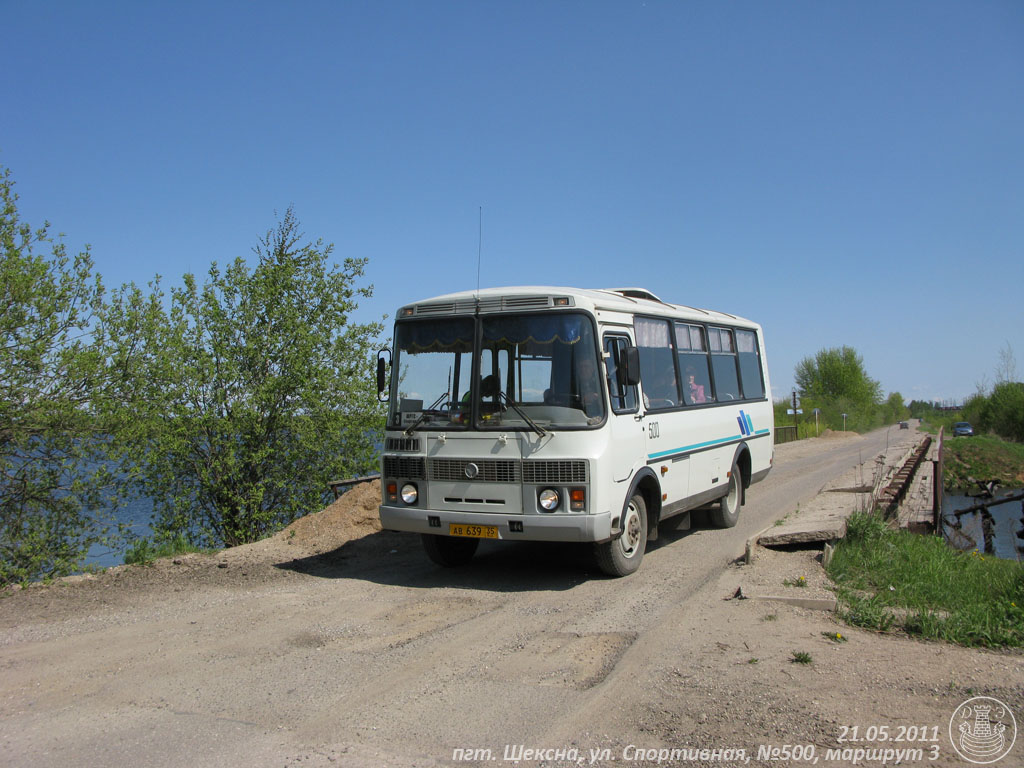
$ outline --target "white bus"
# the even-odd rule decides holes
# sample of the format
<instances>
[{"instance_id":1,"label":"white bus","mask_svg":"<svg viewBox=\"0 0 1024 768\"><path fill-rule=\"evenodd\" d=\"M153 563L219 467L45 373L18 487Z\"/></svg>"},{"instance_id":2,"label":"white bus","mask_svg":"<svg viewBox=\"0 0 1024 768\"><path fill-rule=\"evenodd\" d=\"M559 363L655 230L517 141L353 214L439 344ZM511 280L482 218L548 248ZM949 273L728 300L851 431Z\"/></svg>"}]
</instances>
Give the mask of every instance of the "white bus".
<instances>
[{"instance_id":1,"label":"white bus","mask_svg":"<svg viewBox=\"0 0 1024 768\"><path fill-rule=\"evenodd\" d=\"M773 412L762 332L757 324L729 314L670 304L643 289L588 290L552 287L517 287L457 293L406 305L397 314L392 348L378 355L377 382L381 399L390 400L382 461L381 524L387 530L419 532L429 558L445 567L470 561L481 539L591 542L602 571L618 577L636 570L661 521L681 515L677 527L687 527L690 510L711 504L710 521L721 528L735 526L747 487L767 476L773 460Z\"/></svg>"}]
</instances>

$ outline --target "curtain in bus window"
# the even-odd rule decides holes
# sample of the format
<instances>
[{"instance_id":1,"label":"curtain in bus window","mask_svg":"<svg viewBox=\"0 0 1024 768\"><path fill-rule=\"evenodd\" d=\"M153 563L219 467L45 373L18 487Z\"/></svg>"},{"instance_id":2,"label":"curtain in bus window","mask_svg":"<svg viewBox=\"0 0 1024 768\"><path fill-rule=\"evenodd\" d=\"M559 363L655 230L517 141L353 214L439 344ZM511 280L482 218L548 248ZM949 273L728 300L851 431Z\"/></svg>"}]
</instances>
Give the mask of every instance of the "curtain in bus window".
<instances>
[{"instance_id":1,"label":"curtain in bus window","mask_svg":"<svg viewBox=\"0 0 1024 768\"><path fill-rule=\"evenodd\" d=\"M399 323L396 330L399 349L414 352L438 352L467 353L473 350L473 321L469 318L452 318Z\"/></svg>"},{"instance_id":2,"label":"curtain in bus window","mask_svg":"<svg viewBox=\"0 0 1024 768\"><path fill-rule=\"evenodd\" d=\"M765 394L756 335L753 331L737 330L736 337L739 361L739 368L743 394L745 398L762 398Z\"/></svg>"},{"instance_id":3,"label":"curtain in bus window","mask_svg":"<svg viewBox=\"0 0 1024 768\"><path fill-rule=\"evenodd\" d=\"M647 406L651 409L673 407L681 404L670 336L670 325L668 321L643 318L637 318L634 323L641 370L641 381Z\"/></svg>"},{"instance_id":4,"label":"curtain in bus window","mask_svg":"<svg viewBox=\"0 0 1024 768\"><path fill-rule=\"evenodd\" d=\"M689 330L689 326L677 323L675 327L676 339L676 347L679 352L688 351L691 349L691 338Z\"/></svg>"},{"instance_id":5,"label":"curtain in bus window","mask_svg":"<svg viewBox=\"0 0 1024 768\"><path fill-rule=\"evenodd\" d=\"M496 344L549 344L555 342L572 345L577 343L584 337L591 338L589 321L581 315L561 314L557 315L539 315L486 318L483 324L483 337L485 345Z\"/></svg>"},{"instance_id":6,"label":"curtain in bus window","mask_svg":"<svg viewBox=\"0 0 1024 768\"><path fill-rule=\"evenodd\" d=\"M636 343L638 347L670 347L668 321L643 318L636 318L635 325Z\"/></svg>"}]
</instances>

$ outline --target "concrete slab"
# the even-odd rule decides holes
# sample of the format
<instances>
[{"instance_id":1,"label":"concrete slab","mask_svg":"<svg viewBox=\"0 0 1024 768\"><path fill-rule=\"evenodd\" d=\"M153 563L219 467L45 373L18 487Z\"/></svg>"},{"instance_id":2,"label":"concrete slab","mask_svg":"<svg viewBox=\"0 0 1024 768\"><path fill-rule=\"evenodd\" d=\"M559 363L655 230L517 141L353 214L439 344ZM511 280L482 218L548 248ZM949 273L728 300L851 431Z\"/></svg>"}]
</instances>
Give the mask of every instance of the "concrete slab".
<instances>
[{"instance_id":1,"label":"concrete slab","mask_svg":"<svg viewBox=\"0 0 1024 768\"><path fill-rule=\"evenodd\" d=\"M848 517L857 511L866 511L874 508L879 489L886 487L898 470L919 445L923 435L914 434L912 439L895 440L890 448L854 467L825 486L820 494L804 507L795 510L774 525L757 534L748 545L746 555L748 561L753 559L752 544L771 547L834 541L845 536ZM915 501L915 521L923 505L921 493L926 489L915 481L917 492L911 496ZM927 461L921 466L931 466Z\"/></svg>"},{"instance_id":2,"label":"concrete slab","mask_svg":"<svg viewBox=\"0 0 1024 768\"><path fill-rule=\"evenodd\" d=\"M747 594L741 587L733 597L734 599L778 602L813 610L835 611L837 607L837 600L833 598L817 598L792 596Z\"/></svg>"}]
</instances>

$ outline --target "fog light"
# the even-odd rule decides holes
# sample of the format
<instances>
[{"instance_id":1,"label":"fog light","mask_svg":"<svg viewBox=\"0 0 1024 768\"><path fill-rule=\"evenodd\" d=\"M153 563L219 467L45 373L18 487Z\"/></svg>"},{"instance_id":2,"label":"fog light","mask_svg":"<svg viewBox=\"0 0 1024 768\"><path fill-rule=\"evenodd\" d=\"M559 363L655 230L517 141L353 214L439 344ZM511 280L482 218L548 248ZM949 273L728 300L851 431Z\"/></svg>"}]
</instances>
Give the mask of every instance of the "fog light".
<instances>
[{"instance_id":1,"label":"fog light","mask_svg":"<svg viewBox=\"0 0 1024 768\"><path fill-rule=\"evenodd\" d=\"M547 511L554 511L558 506L560 501L558 492L553 489L545 489L539 492L538 500L541 507Z\"/></svg>"},{"instance_id":2,"label":"fog light","mask_svg":"<svg viewBox=\"0 0 1024 768\"><path fill-rule=\"evenodd\" d=\"M415 504L418 498L418 489L414 484L408 483L403 485L401 494L403 502L408 505Z\"/></svg>"}]
</instances>

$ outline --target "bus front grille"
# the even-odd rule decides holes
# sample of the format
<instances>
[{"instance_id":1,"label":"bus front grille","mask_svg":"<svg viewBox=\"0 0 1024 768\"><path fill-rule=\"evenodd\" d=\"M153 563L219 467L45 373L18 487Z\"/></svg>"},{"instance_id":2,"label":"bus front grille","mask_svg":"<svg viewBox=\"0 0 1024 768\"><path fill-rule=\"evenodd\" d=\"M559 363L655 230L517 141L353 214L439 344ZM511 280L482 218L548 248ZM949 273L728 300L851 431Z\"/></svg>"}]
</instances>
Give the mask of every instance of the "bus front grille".
<instances>
[{"instance_id":1,"label":"bus front grille","mask_svg":"<svg viewBox=\"0 0 1024 768\"><path fill-rule=\"evenodd\" d=\"M523 482L528 483L549 483L554 484L587 483L587 462L583 460L533 460L523 462Z\"/></svg>"},{"instance_id":2,"label":"bus front grille","mask_svg":"<svg viewBox=\"0 0 1024 768\"><path fill-rule=\"evenodd\" d=\"M384 476L395 478L399 477L413 479L426 479L426 473L424 467L424 461L423 457L393 456L384 456Z\"/></svg>"},{"instance_id":3,"label":"bus front grille","mask_svg":"<svg viewBox=\"0 0 1024 768\"><path fill-rule=\"evenodd\" d=\"M466 482L467 480L477 482L493 482L516 483L520 482L519 462L514 460L477 460L434 458L429 461L429 474L431 480L454 482Z\"/></svg>"}]
</instances>

